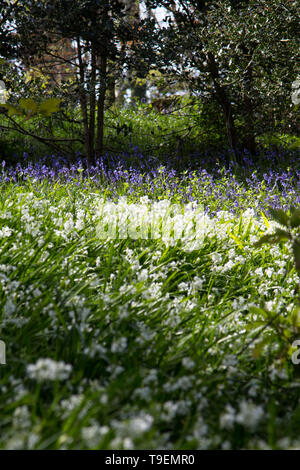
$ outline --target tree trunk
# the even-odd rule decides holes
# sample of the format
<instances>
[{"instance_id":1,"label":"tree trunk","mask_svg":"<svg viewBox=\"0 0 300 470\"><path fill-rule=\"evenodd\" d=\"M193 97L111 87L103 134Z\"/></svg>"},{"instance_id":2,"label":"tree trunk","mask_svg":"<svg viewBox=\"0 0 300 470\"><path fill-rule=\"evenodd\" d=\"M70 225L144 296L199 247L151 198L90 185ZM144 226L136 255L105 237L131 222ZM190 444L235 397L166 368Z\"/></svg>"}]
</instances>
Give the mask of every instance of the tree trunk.
<instances>
[{"instance_id":1,"label":"tree trunk","mask_svg":"<svg viewBox=\"0 0 300 470\"><path fill-rule=\"evenodd\" d=\"M95 162L95 158L94 144L95 136L95 122L96 100L96 89L95 91L96 83L96 55L94 46L92 44L91 59L91 70L90 93L90 104L89 127L89 147L90 151L88 155L88 167Z\"/></svg>"},{"instance_id":2,"label":"tree trunk","mask_svg":"<svg viewBox=\"0 0 300 470\"><path fill-rule=\"evenodd\" d=\"M99 158L103 153L103 146L104 124L104 111L105 99L107 87L107 59L106 55L100 55L99 60L99 68L100 88L98 96L98 100L97 127L97 133L96 154Z\"/></svg>"},{"instance_id":3,"label":"tree trunk","mask_svg":"<svg viewBox=\"0 0 300 470\"><path fill-rule=\"evenodd\" d=\"M114 106L116 102L116 81L113 73L111 73L107 72L107 103L108 107ZM108 69L109 71L109 66Z\"/></svg>"},{"instance_id":4,"label":"tree trunk","mask_svg":"<svg viewBox=\"0 0 300 470\"><path fill-rule=\"evenodd\" d=\"M137 84L137 78L144 78L143 75L139 76L139 70L129 70L126 78L123 84L120 88L119 98L118 100L120 104L123 99L127 89L130 88L131 92L131 104L135 105L135 100L141 100L146 98L147 87L147 83L141 84ZM122 0L126 7L125 11L126 19L129 25L132 25L132 27L141 20L140 13L140 0Z\"/></svg>"},{"instance_id":5,"label":"tree trunk","mask_svg":"<svg viewBox=\"0 0 300 470\"><path fill-rule=\"evenodd\" d=\"M244 76L244 100L243 107L245 119L246 124L243 133L244 133L243 146L245 148L252 154L256 153L255 131L254 112L254 108L253 103L251 97L251 93L253 77L253 72L251 62L253 51L247 46L243 44L242 49L244 56L248 63Z\"/></svg>"},{"instance_id":6,"label":"tree trunk","mask_svg":"<svg viewBox=\"0 0 300 470\"><path fill-rule=\"evenodd\" d=\"M225 88L221 86L218 79L219 75L217 64L214 57L212 53L208 53L208 65L210 74L215 88L216 98L222 109L224 114L225 121L228 141L230 148L234 151L237 149L238 143L237 135L233 117L232 108L230 100L226 92Z\"/></svg>"},{"instance_id":7,"label":"tree trunk","mask_svg":"<svg viewBox=\"0 0 300 470\"><path fill-rule=\"evenodd\" d=\"M82 57L82 52L80 40L80 37L77 37L77 52L79 64L79 79L80 83L79 90L79 94L80 104L83 118L84 136L85 146L86 158L89 163L89 156L91 152L90 148L89 131L88 121L87 104L87 100L86 93L84 88L85 78L85 74L84 65Z\"/></svg>"}]
</instances>

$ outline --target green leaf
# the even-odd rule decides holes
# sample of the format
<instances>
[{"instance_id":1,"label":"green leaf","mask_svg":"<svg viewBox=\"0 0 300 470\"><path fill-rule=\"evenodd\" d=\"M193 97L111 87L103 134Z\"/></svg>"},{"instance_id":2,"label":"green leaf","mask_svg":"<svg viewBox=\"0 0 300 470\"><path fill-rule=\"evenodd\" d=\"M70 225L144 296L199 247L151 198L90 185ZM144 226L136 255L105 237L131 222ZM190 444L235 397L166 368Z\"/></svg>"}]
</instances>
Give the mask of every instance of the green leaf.
<instances>
[{"instance_id":1,"label":"green leaf","mask_svg":"<svg viewBox=\"0 0 300 470\"><path fill-rule=\"evenodd\" d=\"M288 227L288 215L281 209L276 209L269 207L269 211L273 219L280 224L284 226Z\"/></svg>"},{"instance_id":2,"label":"green leaf","mask_svg":"<svg viewBox=\"0 0 300 470\"><path fill-rule=\"evenodd\" d=\"M300 227L300 208L298 208L294 210L290 218L290 227L295 228Z\"/></svg>"},{"instance_id":3,"label":"green leaf","mask_svg":"<svg viewBox=\"0 0 300 470\"><path fill-rule=\"evenodd\" d=\"M9 116L18 115L24 115L24 113L17 107L7 103L3 104L2 103L2 107L4 107L8 109L8 114Z\"/></svg>"},{"instance_id":4,"label":"green leaf","mask_svg":"<svg viewBox=\"0 0 300 470\"><path fill-rule=\"evenodd\" d=\"M300 275L300 239L296 239L293 243L292 248L295 261L296 270L297 270Z\"/></svg>"},{"instance_id":5,"label":"green leaf","mask_svg":"<svg viewBox=\"0 0 300 470\"><path fill-rule=\"evenodd\" d=\"M20 99L19 102L20 107L26 111L26 113L31 112L31 114L35 114L37 112L38 108L38 106L32 99L28 98L23 98L25 99Z\"/></svg>"},{"instance_id":6,"label":"green leaf","mask_svg":"<svg viewBox=\"0 0 300 470\"><path fill-rule=\"evenodd\" d=\"M261 212L263 219L268 230L270 227L270 226L269 222L266 217L264 213L262 212Z\"/></svg>"},{"instance_id":7,"label":"green leaf","mask_svg":"<svg viewBox=\"0 0 300 470\"><path fill-rule=\"evenodd\" d=\"M291 238L289 232L279 229L277 229L275 234L267 234L261 237L258 241L254 243L254 246L259 247L264 244L266 243L271 244L275 244L280 242Z\"/></svg>"},{"instance_id":8,"label":"green leaf","mask_svg":"<svg viewBox=\"0 0 300 470\"><path fill-rule=\"evenodd\" d=\"M39 112L45 115L45 116L49 116L53 113L59 111L59 107L61 100L62 99L53 98L49 98L40 104L39 108Z\"/></svg>"},{"instance_id":9,"label":"green leaf","mask_svg":"<svg viewBox=\"0 0 300 470\"><path fill-rule=\"evenodd\" d=\"M290 212L292 216L293 214L297 209L295 206L291 205L290 206Z\"/></svg>"},{"instance_id":10,"label":"green leaf","mask_svg":"<svg viewBox=\"0 0 300 470\"><path fill-rule=\"evenodd\" d=\"M260 316L266 317L267 316L267 312L261 307L254 306L250 306L249 308L249 312L257 315Z\"/></svg>"},{"instance_id":11,"label":"green leaf","mask_svg":"<svg viewBox=\"0 0 300 470\"><path fill-rule=\"evenodd\" d=\"M244 247L244 246L241 240L232 233L231 233L228 231L229 236L232 238L239 247L239 248L243 249Z\"/></svg>"},{"instance_id":12,"label":"green leaf","mask_svg":"<svg viewBox=\"0 0 300 470\"><path fill-rule=\"evenodd\" d=\"M279 228L276 228L275 233L274 235L278 235L276 236L280 237L280 241L285 240L291 240L292 238L291 234L287 231Z\"/></svg>"},{"instance_id":13,"label":"green leaf","mask_svg":"<svg viewBox=\"0 0 300 470\"><path fill-rule=\"evenodd\" d=\"M272 334L269 335L265 337L260 341L256 345L252 353L254 358L256 358L256 359L260 357L263 350L265 346L270 345L273 341L274 343L274 335L270 335Z\"/></svg>"}]
</instances>

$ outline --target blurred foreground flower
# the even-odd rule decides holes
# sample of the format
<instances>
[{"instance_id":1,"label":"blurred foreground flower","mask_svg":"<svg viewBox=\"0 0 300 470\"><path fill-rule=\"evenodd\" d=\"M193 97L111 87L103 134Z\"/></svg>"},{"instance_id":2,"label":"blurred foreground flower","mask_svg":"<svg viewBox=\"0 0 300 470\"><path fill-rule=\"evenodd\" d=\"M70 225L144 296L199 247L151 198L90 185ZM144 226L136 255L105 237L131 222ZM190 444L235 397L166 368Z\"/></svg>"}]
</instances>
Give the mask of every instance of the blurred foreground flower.
<instances>
[{"instance_id":1,"label":"blurred foreground flower","mask_svg":"<svg viewBox=\"0 0 300 470\"><path fill-rule=\"evenodd\" d=\"M61 361L58 362L48 358L44 359L40 359L34 364L30 364L27 368L27 372L30 378L35 380L38 382L50 381L54 381L59 380L59 381L66 380L69 376L72 370L72 366Z\"/></svg>"}]
</instances>

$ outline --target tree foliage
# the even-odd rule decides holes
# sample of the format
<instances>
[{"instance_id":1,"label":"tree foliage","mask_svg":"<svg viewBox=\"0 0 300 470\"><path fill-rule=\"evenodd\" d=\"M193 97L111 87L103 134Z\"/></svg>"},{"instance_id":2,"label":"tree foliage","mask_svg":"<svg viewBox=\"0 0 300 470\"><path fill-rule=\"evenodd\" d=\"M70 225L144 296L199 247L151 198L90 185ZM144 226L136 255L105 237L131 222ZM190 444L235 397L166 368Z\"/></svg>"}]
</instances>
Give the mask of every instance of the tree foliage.
<instances>
[{"instance_id":1,"label":"tree foliage","mask_svg":"<svg viewBox=\"0 0 300 470\"><path fill-rule=\"evenodd\" d=\"M174 72L190 84L191 91L203 97L209 96L214 98L224 115L230 147L243 146L255 152L255 140L258 135L276 128L285 128L292 125L291 106L291 87L299 72L299 42L298 1L283 2L277 0L263 1L249 0L240 1L220 0L211 2L194 0L148 0L147 4L152 7L163 6L168 12L166 25L161 29L160 52L160 67L165 73Z\"/></svg>"},{"instance_id":2,"label":"tree foliage","mask_svg":"<svg viewBox=\"0 0 300 470\"><path fill-rule=\"evenodd\" d=\"M131 88L133 97L144 98L147 84L154 84L148 72L156 71L156 92L167 97L177 91L181 84L204 103L215 103L216 110L222 113L229 146L234 150L242 147L255 154L259 136L274 132L295 133L299 132L299 105L295 105L293 84L299 75L299 40L298 1L262 0L145 0L147 11L152 12L158 7L164 7L166 14L165 23L158 22L152 13L142 20L138 1L115 0L3 0L0 6L0 56L9 62L0 65L1 77L12 91L12 98L7 106L9 118L19 114L27 119L37 114L47 116L60 110L62 119L67 119L66 110L80 107L81 118L77 122L82 124L82 135L89 164L103 152L104 110L115 102L115 87ZM48 104L41 104L46 98Z\"/></svg>"}]
</instances>

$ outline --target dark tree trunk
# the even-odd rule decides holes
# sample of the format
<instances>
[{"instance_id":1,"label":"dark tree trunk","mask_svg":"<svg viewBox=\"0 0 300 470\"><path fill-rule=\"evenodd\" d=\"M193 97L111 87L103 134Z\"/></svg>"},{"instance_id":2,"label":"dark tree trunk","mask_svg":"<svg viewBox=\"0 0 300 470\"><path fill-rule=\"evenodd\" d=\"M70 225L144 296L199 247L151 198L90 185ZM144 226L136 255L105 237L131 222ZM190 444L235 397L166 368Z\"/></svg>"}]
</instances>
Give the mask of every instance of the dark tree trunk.
<instances>
[{"instance_id":1,"label":"dark tree trunk","mask_svg":"<svg viewBox=\"0 0 300 470\"><path fill-rule=\"evenodd\" d=\"M109 107L115 105L116 101L116 84L115 77L112 75L108 75L107 82L107 103Z\"/></svg>"},{"instance_id":2,"label":"dark tree trunk","mask_svg":"<svg viewBox=\"0 0 300 470\"><path fill-rule=\"evenodd\" d=\"M251 97L251 93L253 78L253 71L251 61L253 51L243 44L242 49L244 56L248 63L244 76L244 99L243 106L245 121L246 124L243 132L244 136L243 143L242 142L243 147L247 149L251 154L255 154L256 150L255 133L254 106Z\"/></svg>"},{"instance_id":3,"label":"dark tree trunk","mask_svg":"<svg viewBox=\"0 0 300 470\"><path fill-rule=\"evenodd\" d=\"M220 85L219 80L218 81L219 76L218 67L213 54L209 52L208 57L208 64L210 75L212 79L215 89L216 98L223 111L225 122L228 141L230 147L234 152L238 146L237 132L235 127L231 103L226 91L224 87Z\"/></svg>"},{"instance_id":4,"label":"dark tree trunk","mask_svg":"<svg viewBox=\"0 0 300 470\"><path fill-rule=\"evenodd\" d=\"M80 40L80 36L77 39L77 50L79 65L79 79L80 77L79 95L80 103L83 119L84 135L85 149L87 161L89 162L89 157L91 153L89 135L88 115L87 110L87 98L86 93L84 88L85 78L85 74L84 65L82 57L82 52Z\"/></svg>"},{"instance_id":5,"label":"dark tree trunk","mask_svg":"<svg viewBox=\"0 0 300 470\"><path fill-rule=\"evenodd\" d=\"M107 59L106 55L101 55L99 58L99 68L100 88L98 96L98 100L97 129L97 133L96 154L99 158L103 153L103 146L104 124L104 109L105 101L107 86Z\"/></svg>"},{"instance_id":6,"label":"dark tree trunk","mask_svg":"<svg viewBox=\"0 0 300 470\"><path fill-rule=\"evenodd\" d=\"M89 153L87 157L88 159L88 166L94 163L95 157L94 145L95 135L95 123L96 101L96 56L95 49L92 45L91 60L91 70L90 93L90 104L89 127Z\"/></svg>"}]
</instances>

